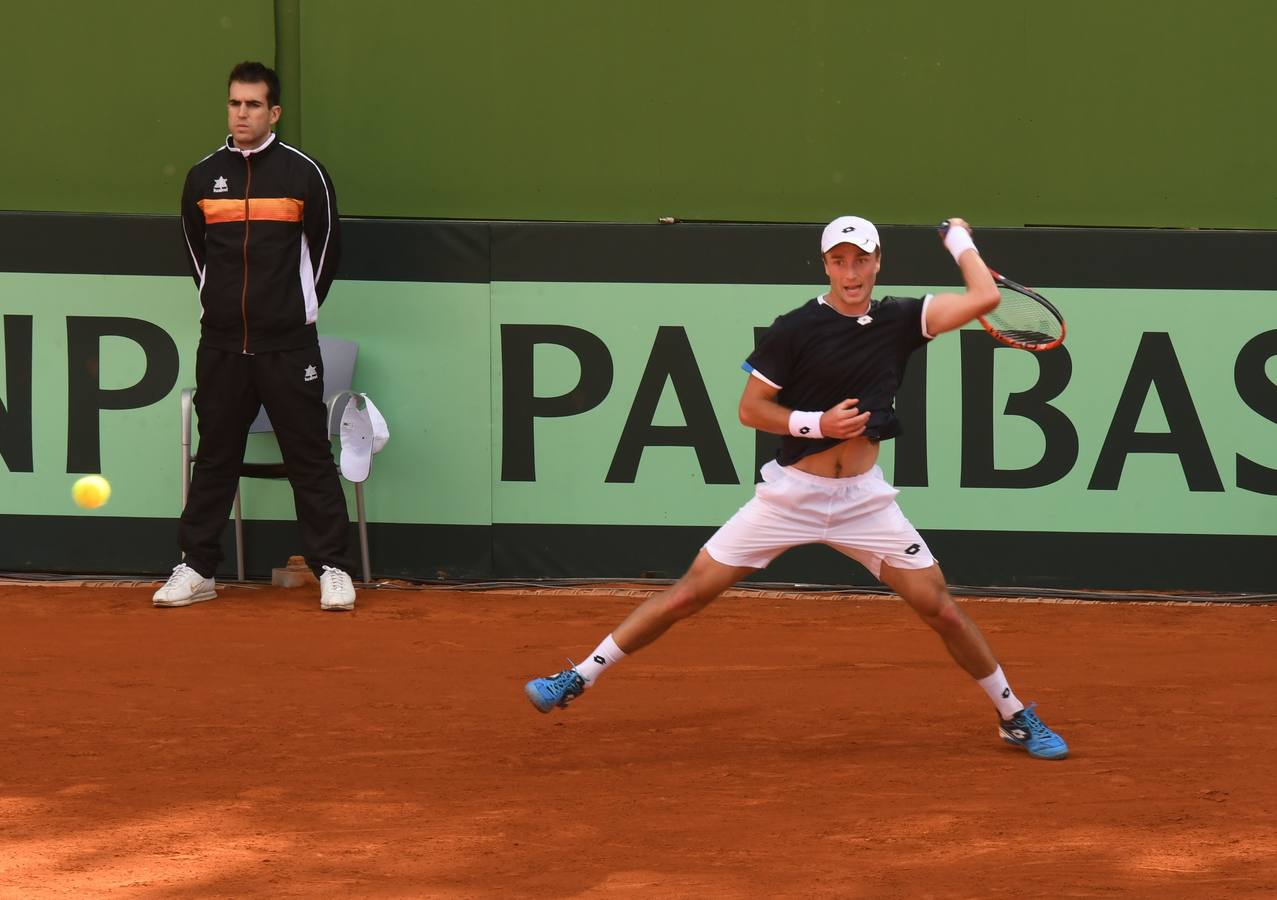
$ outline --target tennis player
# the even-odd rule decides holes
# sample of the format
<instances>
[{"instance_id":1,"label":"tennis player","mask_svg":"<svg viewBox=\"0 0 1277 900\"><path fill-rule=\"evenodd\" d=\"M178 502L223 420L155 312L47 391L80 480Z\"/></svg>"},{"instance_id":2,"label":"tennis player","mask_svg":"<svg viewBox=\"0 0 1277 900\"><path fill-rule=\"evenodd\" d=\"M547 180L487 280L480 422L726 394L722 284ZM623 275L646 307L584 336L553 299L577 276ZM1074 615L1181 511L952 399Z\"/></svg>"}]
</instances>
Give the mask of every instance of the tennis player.
<instances>
[{"instance_id":1,"label":"tennis player","mask_svg":"<svg viewBox=\"0 0 1277 900\"><path fill-rule=\"evenodd\" d=\"M881 245L876 226L861 217L842 216L823 229L820 247L830 290L776 319L742 367L749 373L739 407L740 421L749 427L784 436L777 458L763 466L755 495L711 537L676 584L644 601L582 662L549 677L532 679L525 687L527 697L541 713L565 706L595 683L607 668L657 639L676 622L701 610L732 585L796 545L821 542L863 564L873 575L894 590L938 634L955 662L976 680L998 710L1000 738L1040 759L1062 759L1069 752L1065 741L1047 727L1033 709L1018 700L980 630L952 599L937 561L894 501L898 492L886 482L877 463L880 442L901 432L893 404L910 354L937 335L956 329L997 307L1000 295L963 219L952 218L943 243L961 269L966 291L913 298L870 298L881 266Z\"/></svg>"}]
</instances>

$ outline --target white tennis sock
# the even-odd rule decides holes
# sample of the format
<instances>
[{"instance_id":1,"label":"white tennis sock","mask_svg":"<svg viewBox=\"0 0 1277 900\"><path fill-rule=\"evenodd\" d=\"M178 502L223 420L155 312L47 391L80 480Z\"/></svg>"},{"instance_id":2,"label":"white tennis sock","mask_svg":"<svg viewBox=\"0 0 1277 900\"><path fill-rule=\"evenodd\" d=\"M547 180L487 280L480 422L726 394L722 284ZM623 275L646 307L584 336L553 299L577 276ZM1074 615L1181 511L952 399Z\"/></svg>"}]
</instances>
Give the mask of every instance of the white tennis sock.
<instances>
[{"instance_id":1,"label":"white tennis sock","mask_svg":"<svg viewBox=\"0 0 1277 900\"><path fill-rule=\"evenodd\" d=\"M1000 664L992 674L976 681L982 687L996 706L1000 716L1003 720L1007 720L1025 707L1011 690Z\"/></svg>"},{"instance_id":2,"label":"white tennis sock","mask_svg":"<svg viewBox=\"0 0 1277 900\"><path fill-rule=\"evenodd\" d=\"M575 665L577 673L584 679L586 686L590 686L608 667L624 658L626 654L617 646L610 633L599 646L593 651L588 659Z\"/></svg>"}]
</instances>

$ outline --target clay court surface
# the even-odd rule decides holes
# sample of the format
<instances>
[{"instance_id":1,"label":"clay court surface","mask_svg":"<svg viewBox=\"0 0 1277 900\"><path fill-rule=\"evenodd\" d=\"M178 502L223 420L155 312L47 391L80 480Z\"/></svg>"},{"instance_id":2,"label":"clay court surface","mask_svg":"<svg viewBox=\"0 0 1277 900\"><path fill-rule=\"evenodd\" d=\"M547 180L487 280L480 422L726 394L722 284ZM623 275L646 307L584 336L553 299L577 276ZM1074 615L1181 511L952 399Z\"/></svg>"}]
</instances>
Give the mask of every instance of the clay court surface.
<instances>
[{"instance_id":1,"label":"clay court surface","mask_svg":"<svg viewBox=\"0 0 1277 900\"><path fill-rule=\"evenodd\" d=\"M610 672L570 709L541 716L523 699L522 682L590 649L638 601L635 593L364 591L354 614L320 613L315 591L223 586L221 599L183 609L154 610L148 586L29 587L0 583L4 641L0 672L0 897L811 897L898 897L1277 897L1276 608L968 601L1016 687L1074 747L1066 762L1037 762L997 741L992 705L898 600L820 595L731 595Z\"/></svg>"}]
</instances>

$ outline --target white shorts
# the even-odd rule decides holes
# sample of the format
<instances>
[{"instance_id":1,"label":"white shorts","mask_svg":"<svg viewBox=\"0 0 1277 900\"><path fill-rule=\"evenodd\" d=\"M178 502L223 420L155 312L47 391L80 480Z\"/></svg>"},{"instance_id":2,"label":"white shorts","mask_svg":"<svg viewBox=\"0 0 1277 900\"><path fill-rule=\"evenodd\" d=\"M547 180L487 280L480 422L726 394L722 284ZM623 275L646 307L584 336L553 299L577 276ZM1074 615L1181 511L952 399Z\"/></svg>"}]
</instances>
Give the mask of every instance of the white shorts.
<instances>
[{"instance_id":1,"label":"white shorts","mask_svg":"<svg viewBox=\"0 0 1277 900\"><path fill-rule=\"evenodd\" d=\"M761 467L762 482L757 485L755 495L703 545L712 558L723 565L762 568L787 549L803 544L823 543L863 564L877 578L884 560L895 568L918 569L930 567L935 561L923 539L906 518L894 500L899 492L885 481L878 466L858 476L827 479L772 461Z\"/></svg>"}]
</instances>

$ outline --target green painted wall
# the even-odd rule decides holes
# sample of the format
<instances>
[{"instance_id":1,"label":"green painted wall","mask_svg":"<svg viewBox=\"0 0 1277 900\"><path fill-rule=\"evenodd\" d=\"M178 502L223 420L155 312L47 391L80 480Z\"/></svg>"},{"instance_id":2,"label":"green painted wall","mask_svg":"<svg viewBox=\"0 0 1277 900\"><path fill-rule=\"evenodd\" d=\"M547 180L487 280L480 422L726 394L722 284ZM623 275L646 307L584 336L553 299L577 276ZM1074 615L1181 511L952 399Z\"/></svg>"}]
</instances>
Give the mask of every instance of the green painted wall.
<instances>
[{"instance_id":1,"label":"green painted wall","mask_svg":"<svg viewBox=\"0 0 1277 900\"><path fill-rule=\"evenodd\" d=\"M0 209L176 213L185 173L196 161L215 150L225 131L226 74L240 59L274 57L274 6L271 0L220 0L216 3L176 3L165 0L132 0L105 4L90 0L45 0L39 3L5 3L0 28L0 77L5 86L6 136L0 147Z\"/></svg>"},{"instance_id":2,"label":"green painted wall","mask_svg":"<svg viewBox=\"0 0 1277 900\"><path fill-rule=\"evenodd\" d=\"M1080 0L1070 3L825 0L649 0L453 3L233 0L210 4L52 0L5 9L0 64L16 126L0 148L0 208L172 213L186 168L215 147L223 132L224 73L242 57L274 58L278 32L285 66L299 69L301 84L284 85L285 132L326 163L335 178L345 215L375 216L650 221L658 216L755 221L825 221L833 212L854 209L885 223L927 223L957 213L985 226L1035 224L1266 228L1277 220L1277 195L1268 185L1277 121L1270 113L1267 87L1277 6L1266 0L1222 0L1207 7L1186 1Z\"/></svg>"}]
</instances>

